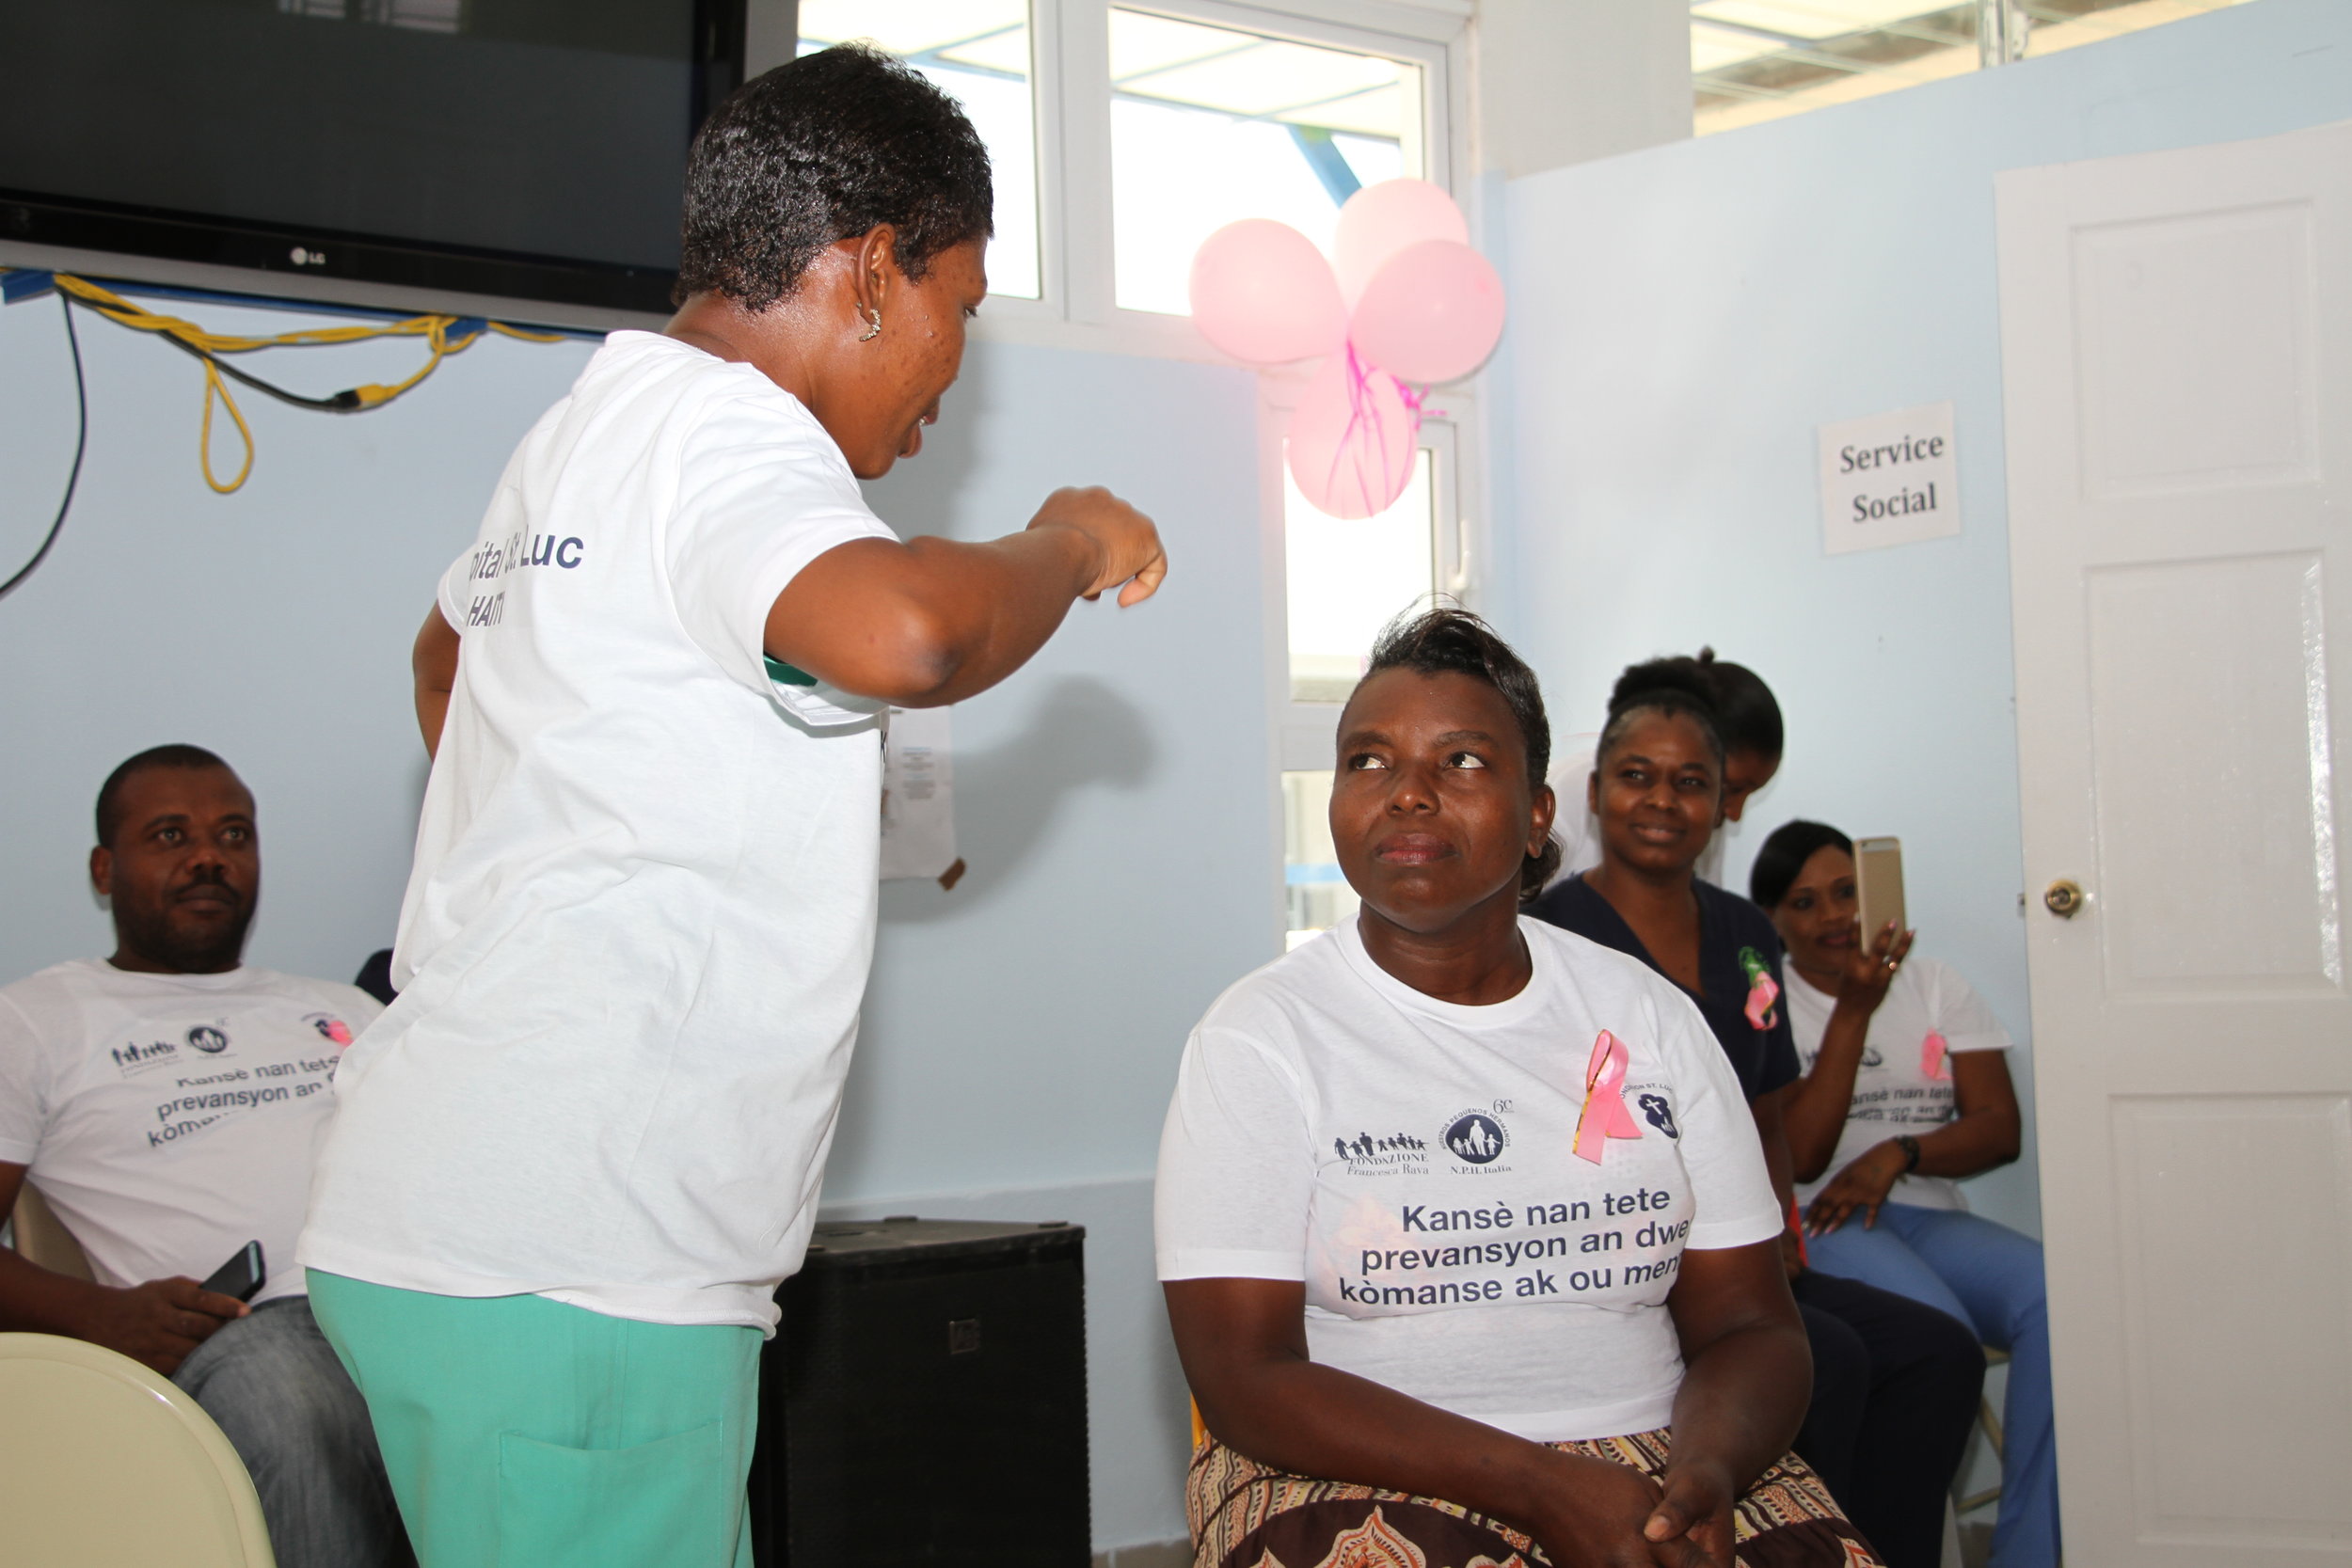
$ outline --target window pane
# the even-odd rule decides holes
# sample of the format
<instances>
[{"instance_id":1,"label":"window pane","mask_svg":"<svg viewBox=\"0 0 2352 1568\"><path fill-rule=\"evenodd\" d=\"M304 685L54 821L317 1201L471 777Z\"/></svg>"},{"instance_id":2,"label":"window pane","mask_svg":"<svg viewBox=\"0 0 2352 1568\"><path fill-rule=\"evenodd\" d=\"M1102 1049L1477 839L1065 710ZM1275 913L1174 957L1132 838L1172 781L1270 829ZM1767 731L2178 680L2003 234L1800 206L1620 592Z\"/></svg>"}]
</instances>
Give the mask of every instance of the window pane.
<instances>
[{"instance_id":1,"label":"window pane","mask_svg":"<svg viewBox=\"0 0 2352 1568\"><path fill-rule=\"evenodd\" d=\"M1328 828L1328 807L1334 781L1333 770L1290 771L1282 774L1287 922L1286 950L1294 949L1320 931L1354 915L1360 900L1341 875Z\"/></svg>"},{"instance_id":2,"label":"window pane","mask_svg":"<svg viewBox=\"0 0 2352 1568\"><path fill-rule=\"evenodd\" d=\"M1701 135L1975 71L1979 67L1977 0L1937 6L1926 0L1698 0L1691 8L1695 133ZM2223 8L2245 0L2014 0L2013 25L2026 27L2026 54L2029 56Z\"/></svg>"},{"instance_id":3,"label":"window pane","mask_svg":"<svg viewBox=\"0 0 2352 1568\"><path fill-rule=\"evenodd\" d=\"M1374 639L1387 622L1430 594L1433 590L1436 530L1433 478L1436 451L1422 447L1405 492L1387 511L1369 518L1349 521L1331 518L1311 506L1298 491L1285 466L1285 531L1291 693L1294 702L1343 702L1364 669Z\"/></svg>"},{"instance_id":4,"label":"window pane","mask_svg":"<svg viewBox=\"0 0 2352 1568\"><path fill-rule=\"evenodd\" d=\"M806 55L848 40L866 40L907 60L960 103L989 150L993 167L994 234L986 251L991 293L1033 298L1041 293L1036 160L1027 0L800 0L800 54Z\"/></svg>"},{"instance_id":5,"label":"window pane","mask_svg":"<svg viewBox=\"0 0 2352 1568\"><path fill-rule=\"evenodd\" d=\"M1422 171L1422 82L1418 65L1113 8L1109 13L1116 299L1121 309L1186 314L1190 261L1200 244L1217 228L1244 217L1267 217L1288 223L1328 249L1339 205L1360 185Z\"/></svg>"}]
</instances>

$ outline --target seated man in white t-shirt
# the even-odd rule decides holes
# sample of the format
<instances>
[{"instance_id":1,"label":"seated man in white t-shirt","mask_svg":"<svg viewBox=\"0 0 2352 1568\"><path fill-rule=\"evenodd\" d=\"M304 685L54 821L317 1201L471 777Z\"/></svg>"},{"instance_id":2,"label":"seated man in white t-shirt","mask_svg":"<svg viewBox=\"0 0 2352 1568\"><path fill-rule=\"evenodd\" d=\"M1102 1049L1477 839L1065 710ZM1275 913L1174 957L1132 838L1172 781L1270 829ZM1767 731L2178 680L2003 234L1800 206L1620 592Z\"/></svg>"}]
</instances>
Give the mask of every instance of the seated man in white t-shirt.
<instances>
[{"instance_id":1,"label":"seated man in white t-shirt","mask_svg":"<svg viewBox=\"0 0 2352 1568\"><path fill-rule=\"evenodd\" d=\"M1810 1469L1788 1450L1811 1390L1810 1354L1777 1248L1782 1219L1738 1078L1692 1004L1642 963L1518 913L1550 871L1553 794L1542 782L1550 739L1534 673L1474 616L1440 609L1385 631L1341 720L1330 828L1341 866L1362 900L1359 915L1238 983L1214 1005L1188 1042L1162 1139L1156 1203L1156 1249L1177 1345L1209 1437L1195 1455L1186 1486L1197 1568L1347 1560L1643 1562L1664 1568L1730 1568L1734 1557L1780 1568L1857 1568L1879 1561Z\"/></svg>"},{"instance_id":2,"label":"seated man in white t-shirt","mask_svg":"<svg viewBox=\"0 0 2352 1568\"><path fill-rule=\"evenodd\" d=\"M12 1210L27 1175L87 1254L96 1283L70 1278L0 1249L0 1329L68 1335L113 1349L174 1378L220 1425L254 1477L279 1568L381 1568L412 1561L361 1399L313 1322L294 1256L339 1053L382 1009L356 988L240 966L258 895L260 862L251 794L213 752L176 744L139 753L117 768L99 794L91 881L110 903L118 947L110 959L70 960L0 990L0 1214ZM254 1240L262 1243L266 1276L247 1305L198 1284Z\"/></svg>"}]
</instances>

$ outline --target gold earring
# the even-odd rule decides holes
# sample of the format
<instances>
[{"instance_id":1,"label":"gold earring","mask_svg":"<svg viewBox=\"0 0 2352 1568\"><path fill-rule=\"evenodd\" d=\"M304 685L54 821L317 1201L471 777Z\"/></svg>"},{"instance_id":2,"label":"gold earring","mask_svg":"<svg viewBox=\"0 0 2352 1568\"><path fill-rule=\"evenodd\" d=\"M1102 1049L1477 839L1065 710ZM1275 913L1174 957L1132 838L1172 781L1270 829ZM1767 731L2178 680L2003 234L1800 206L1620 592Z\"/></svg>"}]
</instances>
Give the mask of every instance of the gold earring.
<instances>
[{"instance_id":1,"label":"gold earring","mask_svg":"<svg viewBox=\"0 0 2352 1568\"><path fill-rule=\"evenodd\" d=\"M880 335L882 325L881 314L878 308L860 306L861 314L871 324L858 341L862 342L870 341Z\"/></svg>"}]
</instances>

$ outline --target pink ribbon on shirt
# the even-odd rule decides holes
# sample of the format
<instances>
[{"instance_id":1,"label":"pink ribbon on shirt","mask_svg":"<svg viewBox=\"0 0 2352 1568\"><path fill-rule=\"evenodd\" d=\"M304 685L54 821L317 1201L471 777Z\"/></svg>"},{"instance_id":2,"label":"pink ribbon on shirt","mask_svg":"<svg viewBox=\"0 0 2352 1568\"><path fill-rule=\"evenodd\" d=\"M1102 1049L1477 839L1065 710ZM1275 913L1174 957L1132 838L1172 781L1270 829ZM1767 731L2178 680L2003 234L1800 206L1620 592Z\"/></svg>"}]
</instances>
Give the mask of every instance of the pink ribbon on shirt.
<instances>
[{"instance_id":1,"label":"pink ribbon on shirt","mask_svg":"<svg viewBox=\"0 0 2352 1568\"><path fill-rule=\"evenodd\" d=\"M1587 1092L1576 1132L1572 1152L1594 1164L1601 1163L1608 1138L1637 1139L1642 1136L1640 1127L1626 1107L1622 1093L1630 1060L1627 1047L1605 1029L1597 1039L1586 1070Z\"/></svg>"},{"instance_id":2,"label":"pink ribbon on shirt","mask_svg":"<svg viewBox=\"0 0 2352 1568\"><path fill-rule=\"evenodd\" d=\"M1932 1080L1948 1080L1951 1075L1946 1060L1948 1049L1947 1040L1938 1032L1931 1031L1923 1039L1921 1051L1921 1070L1924 1077Z\"/></svg>"},{"instance_id":3,"label":"pink ribbon on shirt","mask_svg":"<svg viewBox=\"0 0 2352 1568\"><path fill-rule=\"evenodd\" d=\"M1751 981L1743 1014L1752 1027L1759 1031L1772 1029L1774 1022L1772 1008L1780 994L1780 988L1771 974L1770 966L1755 947L1743 946L1738 953L1739 963Z\"/></svg>"}]
</instances>

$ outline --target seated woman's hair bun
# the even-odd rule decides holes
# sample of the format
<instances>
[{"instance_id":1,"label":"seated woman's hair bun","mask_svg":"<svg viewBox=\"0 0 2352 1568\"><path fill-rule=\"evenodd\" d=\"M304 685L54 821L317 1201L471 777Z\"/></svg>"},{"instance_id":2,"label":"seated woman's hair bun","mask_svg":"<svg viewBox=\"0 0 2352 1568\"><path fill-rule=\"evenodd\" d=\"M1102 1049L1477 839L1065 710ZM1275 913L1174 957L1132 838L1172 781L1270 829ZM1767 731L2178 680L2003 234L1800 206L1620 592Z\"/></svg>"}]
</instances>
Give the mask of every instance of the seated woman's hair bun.
<instances>
[{"instance_id":1,"label":"seated woman's hair bun","mask_svg":"<svg viewBox=\"0 0 2352 1568\"><path fill-rule=\"evenodd\" d=\"M1596 747L1596 763L1612 752L1637 717L1647 714L1666 717L1688 716L1698 726L1720 770L1724 760L1725 743L1708 666L1701 660L1677 655L1629 666L1613 688L1605 724Z\"/></svg>"},{"instance_id":2,"label":"seated woman's hair bun","mask_svg":"<svg viewBox=\"0 0 2352 1568\"><path fill-rule=\"evenodd\" d=\"M1695 657L1671 656L1628 666L1613 689L1609 710L1613 719L1631 698L1648 690L1661 689L1684 692L1701 699L1708 708L1716 734L1726 751L1748 751L1777 763L1785 750L1785 728L1781 711L1772 689L1747 666L1719 657L1711 646L1703 646Z\"/></svg>"}]
</instances>

